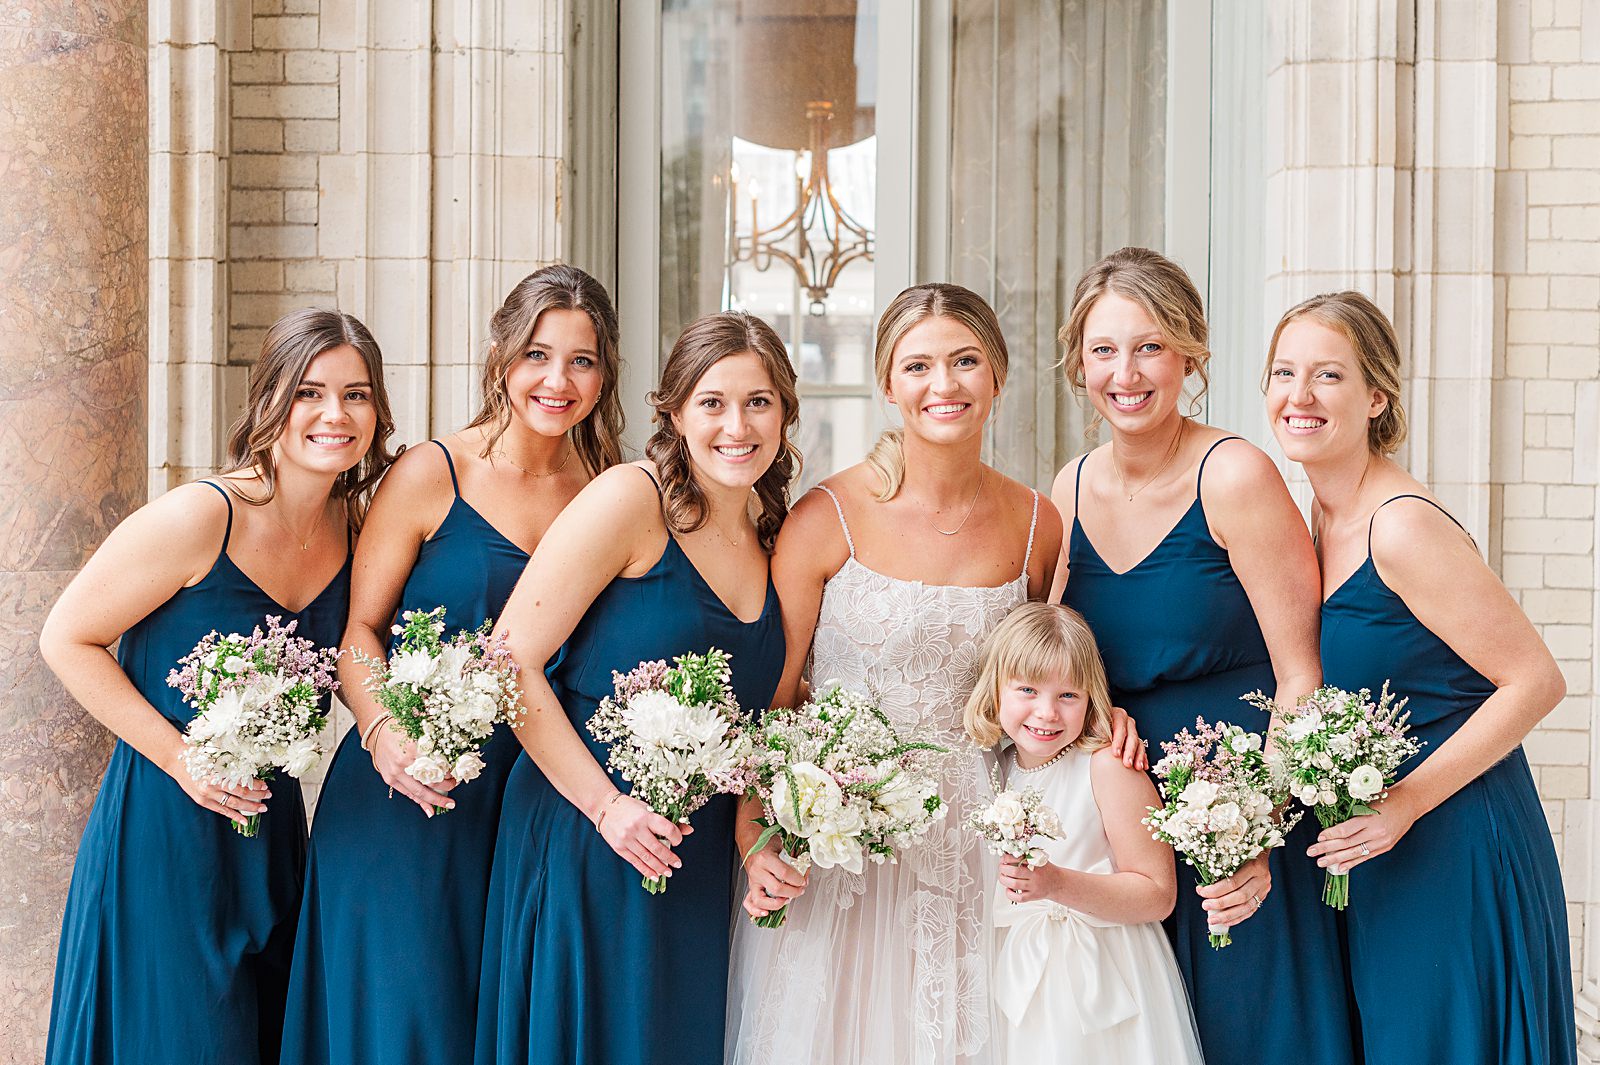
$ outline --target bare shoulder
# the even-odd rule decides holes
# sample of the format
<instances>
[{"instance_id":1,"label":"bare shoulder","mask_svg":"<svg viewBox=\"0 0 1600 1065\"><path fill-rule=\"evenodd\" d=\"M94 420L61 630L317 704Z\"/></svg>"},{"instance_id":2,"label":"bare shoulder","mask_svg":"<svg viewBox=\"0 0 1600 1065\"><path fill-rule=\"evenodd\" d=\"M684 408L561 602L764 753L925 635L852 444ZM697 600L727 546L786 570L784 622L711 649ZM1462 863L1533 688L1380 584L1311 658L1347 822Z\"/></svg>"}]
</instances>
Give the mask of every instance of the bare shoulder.
<instances>
[{"instance_id":1,"label":"bare shoulder","mask_svg":"<svg viewBox=\"0 0 1600 1065\"><path fill-rule=\"evenodd\" d=\"M803 494L793 505L780 531L774 554L775 558L809 557L821 566L833 559L833 571L848 557L849 548L834 500L819 486Z\"/></svg>"},{"instance_id":2,"label":"bare shoulder","mask_svg":"<svg viewBox=\"0 0 1600 1065\"><path fill-rule=\"evenodd\" d=\"M1473 560L1483 565L1481 556L1466 532L1418 486L1418 493L1392 499L1376 511L1371 522L1370 554L1381 575L1403 576L1409 580L1451 573L1452 567ZM1451 567L1441 566L1440 559L1450 559Z\"/></svg>"},{"instance_id":3,"label":"bare shoulder","mask_svg":"<svg viewBox=\"0 0 1600 1065\"><path fill-rule=\"evenodd\" d=\"M408 498L428 498L441 494L454 494L450 474L450 464L442 447L431 442L406 448L389 467L379 485L376 498L382 498L386 492L390 496L402 496Z\"/></svg>"},{"instance_id":4,"label":"bare shoulder","mask_svg":"<svg viewBox=\"0 0 1600 1065\"><path fill-rule=\"evenodd\" d=\"M1156 796L1156 791L1145 771L1126 766L1109 745L1092 752L1090 759L1090 769L1091 783L1097 795L1140 796Z\"/></svg>"},{"instance_id":5,"label":"bare shoulder","mask_svg":"<svg viewBox=\"0 0 1600 1065\"><path fill-rule=\"evenodd\" d=\"M215 484L196 481L176 487L137 510L114 529L97 555L114 560L160 558L176 569L191 570L197 576L209 569L220 553L229 528L230 508L245 505L236 499L225 499Z\"/></svg>"},{"instance_id":6,"label":"bare shoulder","mask_svg":"<svg viewBox=\"0 0 1600 1065\"><path fill-rule=\"evenodd\" d=\"M1211 449L1205 461L1202 489L1208 498L1224 504L1248 502L1259 497L1263 490L1281 491L1287 496L1287 488L1277 464L1263 451L1248 440L1220 432L1215 442L1207 445Z\"/></svg>"},{"instance_id":7,"label":"bare shoulder","mask_svg":"<svg viewBox=\"0 0 1600 1065\"><path fill-rule=\"evenodd\" d=\"M579 513L611 516L622 520L642 523L646 528L662 525L660 499L653 463L641 462L619 464L604 470L587 484L568 506L568 511L577 506Z\"/></svg>"},{"instance_id":8,"label":"bare shoulder","mask_svg":"<svg viewBox=\"0 0 1600 1065\"><path fill-rule=\"evenodd\" d=\"M1036 540L1059 541L1062 519L1059 511L1050 497L1019 481L991 469L998 476L1005 504L1017 517L1020 526L1024 531L1032 524Z\"/></svg>"}]
</instances>

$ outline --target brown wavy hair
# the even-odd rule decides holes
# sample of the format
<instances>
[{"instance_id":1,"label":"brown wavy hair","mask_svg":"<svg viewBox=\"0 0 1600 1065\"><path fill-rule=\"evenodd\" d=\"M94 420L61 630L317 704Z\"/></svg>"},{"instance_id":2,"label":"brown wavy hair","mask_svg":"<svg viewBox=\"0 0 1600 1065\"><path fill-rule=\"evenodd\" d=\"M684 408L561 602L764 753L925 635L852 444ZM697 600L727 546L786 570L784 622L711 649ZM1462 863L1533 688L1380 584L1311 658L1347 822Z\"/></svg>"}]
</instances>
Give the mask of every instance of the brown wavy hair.
<instances>
[{"instance_id":1,"label":"brown wavy hair","mask_svg":"<svg viewBox=\"0 0 1600 1065\"><path fill-rule=\"evenodd\" d=\"M799 417L799 403L795 373L783 343L768 323L748 313L729 311L702 316L690 324L678 338L666 362L658 388L646 397L654 409L655 430L645 447L646 456L655 463L660 480L664 513L673 531L683 534L703 527L708 518L705 493L696 480L686 440L673 425L672 415L684 408L699 381L710 368L724 358L748 352L756 355L769 375L780 400L783 416L779 452L754 487L762 510L755 523L761 544L770 552L789 507L789 488L802 466L802 455L790 438Z\"/></svg>"},{"instance_id":2,"label":"brown wavy hair","mask_svg":"<svg viewBox=\"0 0 1600 1065\"><path fill-rule=\"evenodd\" d=\"M1402 379L1400 346L1393 326L1383 311L1364 294L1351 290L1313 296L1285 312L1273 332L1264 372L1269 375L1281 334L1290 323L1301 318L1308 318L1342 335L1351 346L1367 386L1382 393L1386 401L1385 408L1368 422L1368 450L1379 455L1391 455L1404 442L1408 430L1407 419L1401 400Z\"/></svg>"},{"instance_id":3,"label":"brown wavy hair","mask_svg":"<svg viewBox=\"0 0 1600 1065\"><path fill-rule=\"evenodd\" d=\"M1194 400L1197 405L1208 389L1209 333L1203 300L1193 282L1180 265L1152 250L1127 246L1101 259L1085 271L1076 284L1069 318L1058 332L1058 341L1064 346L1060 365L1070 386L1079 396L1086 393L1083 352L1087 316L1101 296L1111 291L1138 304L1154 322L1166 341L1184 357L1188 368L1198 374L1202 385ZM1091 433L1099 423L1100 416L1097 411L1086 429Z\"/></svg>"},{"instance_id":4,"label":"brown wavy hair","mask_svg":"<svg viewBox=\"0 0 1600 1065\"><path fill-rule=\"evenodd\" d=\"M510 424L512 409L504 382L513 366L528 350L540 316L549 309L578 310L588 315L596 335L601 387L594 409L571 430L572 443L591 476L623 461L621 441L625 423L619 388L620 366L618 317L605 287L585 271L563 262L538 269L517 283L490 321L491 348L482 373L483 405L466 427L488 426L482 455L487 458Z\"/></svg>"},{"instance_id":5,"label":"brown wavy hair","mask_svg":"<svg viewBox=\"0 0 1600 1065\"><path fill-rule=\"evenodd\" d=\"M298 387L313 360L328 350L347 345L359 353L367 369L377 419L373 438L362 460L336 478L332 495L343 499L351 530L359 532L373 488L394 457L386 448L395 425L384 380L381 351L368 329L354 316L335 310L304 308L283 315L266 333L258 359L251 370L244 409L229 431L227 464L221 473L256 471L262 479L265 490L258 496L239 493L248 504L261 506L275 498L278 474L272 450L286 429Z\"/></svg>"},{"instance_id":6,"label":"brown wavy hair","mask_svg":"<svg viewBox=\"0 0 1600 1065\"><path fill-rule=\"evenodd\" d=\"M908 332L923 321L935 318L948 318L963 325L974 334L986 356L992 371L997 392L1003 388L1008 372L1008 348L996 313L984 298L963 286L946 283L929 283L908 288L899 293L884 310L876 329L874 368L879 392L887 392L893 369L894 350ZM878 476L882 486L876 496L879 502L887 502L897 494L905 476L904 429L892 428L882 433L864 461Z\"/></svg>"}]
</instances>

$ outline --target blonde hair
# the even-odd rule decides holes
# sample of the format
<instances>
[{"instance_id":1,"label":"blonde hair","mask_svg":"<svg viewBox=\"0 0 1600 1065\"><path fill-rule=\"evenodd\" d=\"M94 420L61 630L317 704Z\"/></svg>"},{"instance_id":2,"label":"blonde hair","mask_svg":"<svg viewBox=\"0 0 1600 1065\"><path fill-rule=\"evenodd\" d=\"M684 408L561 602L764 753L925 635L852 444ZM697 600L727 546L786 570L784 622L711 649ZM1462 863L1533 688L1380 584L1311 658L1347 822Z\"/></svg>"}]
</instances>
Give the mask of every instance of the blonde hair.
<instances>
[{"instance_id":1,"label":"blonde hair","mask_svg":"<svg viewBox=\"0 0 1600 1065\"><path fill-rule=\"evenodd\" d=\"M753 487L761 509L755 523L761 545L770 552L789 507L789 487L800 471L803 457L790 438L799 416L797 378L782 340L768 323L746 312L729 311L705 315L690 323L678 338L664 366L659 386L646 397L654 408L656 429L645 445L645 455L657 465L666 518L674 533L690 533L704 526L709 517L705 492L697 480L687 441L678 431L671 416L685 407L703 375L722 358L747 353L754 353L771 379L783 412L778 454Z\"/></svg>"},{"instance_id":2,"label":"blonde hair","mask_svg":"<svg viewBox=\"0 0 1600 1065\"><path fill-rule=\"evenodd\" d=\"M509 426L513 411L504 381L529 348L540 317L547 310L578 310L587 315L596 335L597 361L602 383L594 409L571 430L572 446L592 476L622 461L624 418L619 386L621 363L619 352L617 315L605 287L585 271L561 262L544 267L523 278L512 290L490 320L491 349L482 372L483 405L466 428L486 426L482 455L487 458Z\"/></svg>"},{"instance_id":3,"label":"blonde hair","mask_svg":"<svg viewBox=\"0 0 1600 1065\"><path fill-rule=\"evenodd\" d=\"M1366 385L1382 393L1386 401L1385 408L1368 422L1368 445L1373 454L1388 455L1396 451L1407 436L1407 420L1401 400L1402 374L1399 342L1391 322L1381 309L1362 293L1348 290L1311 297L1287 311L1274 330L1268 352L1263 382L1265 386L1282 332L1293 320L1308 318L1342 335L1352 347Z\"/></svg>"},{"instance_id":4,"label":"blonde hair","mask_svg":"<svg viewBox=\"0 0 1600 1065\"><path fill-rule=\"evenodd\" d=\"M880 391L887 393L893 366L894 350L909 331L920 323L933 318L949 318L968 328L977 339L991 367L997 391L1004 386L1008 368L1008 352L997 314L983 298L967 288L948 283L930 283L905 289L888 304L879 320L875 341L875 378ZM875 498L886 503L897 494L905 477L904 429L890 429L881 434L865 461L881 480L881 487Z\"/></svg>"},{"instance_id":5,"label":"blonde hair","mask_svg":"<svg viewBox=\"0 0 1600 1065\"><path fill-rule=\"evenodd\" d=\"M1087 698L1082 733L1068 746L1091 752L1109 744L1111 737L1111 699L1103 661L1089 626L1078 612L1065 605L1033 602L1016 608L994 629L985 642L979 676L964 709L963 721L966 732L980 747L993 748L1004 734L997 716L1002 686L1013 680L1037 681L1051 675L1068 676Z\"/></svg>"},{"instance_id":6,"label":"blonde hair","mask_svg":"<svg viewBox=\"0 0 1600 1065\"><path fill-rule=\"evenodd\" d=\"M252 505L264 505L276 497L278 472L273 450L288 424L299 386L314 359L339 346L351 346L362 358L368 377L376 420L373 438L360 462L337 476L331 493L344 501L350 529L359 533L374 486L395 457L386 448L395 426L385 382L380 348L364 324L353 316L336 310L304 308L284 314L267 331L258 357L249 374L248 390L244 408L230 429L227 448L228 460L221 473L257 470L264 486L259 497L240 492L240 498Z\"/></svg>"},{"instance_id":7,"label":"blonde hair","mask_svg":"<svg viewBox=\"0 0 1600 1065\"><path fill-rule=\"evenodd\" d=\"M1086 394L1083 352L1087 316L1099 299L1109 291L1137 303L1157 326L1165 340L1182 355L1202 382L1195 399L1196 404L1209 388L1209 333L1203 301L1192 280L1180 266L1158 253L1145 248L1125 247L1103 258L1085 271L1076 284L1071 311L1057 334L1063 349L1060 365L1070 386L1079 395ZM1097 411L1086 430L1091 433L1101 420Z\"/></svg>"}]
</instances>

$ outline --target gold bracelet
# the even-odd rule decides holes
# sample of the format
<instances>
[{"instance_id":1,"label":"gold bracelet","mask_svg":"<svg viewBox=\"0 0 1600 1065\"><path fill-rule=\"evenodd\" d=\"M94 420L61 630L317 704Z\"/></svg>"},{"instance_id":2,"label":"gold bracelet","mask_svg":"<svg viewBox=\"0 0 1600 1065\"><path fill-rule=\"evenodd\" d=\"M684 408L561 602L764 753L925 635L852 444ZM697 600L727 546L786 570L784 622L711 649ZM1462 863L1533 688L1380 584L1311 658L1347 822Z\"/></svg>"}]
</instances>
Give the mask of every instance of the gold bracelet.
<instances>
[{"instance_id":1,"label":"gold bracelet","mask_svg":"<svg viewBox=\"0 0 1600 1065\"><path fill-rule=\"evenodd\" d=\"M361 736L361 748L370 753L369 744L373 735L382 724L390 719L392 715L387 712L382 713L369 724Z\"/></svg>"},{"instance_id":2,"label":"gold bracelet","mask_svg":"<svg viewBox=\"0 0 1600 1065\"><path fill-rule=\"evenodd\" d=\"M618 790L603 803L594 821L594 826L599 832L605 816L611 806L622 797L623 793Z\"/></svg>"}]
</instances>

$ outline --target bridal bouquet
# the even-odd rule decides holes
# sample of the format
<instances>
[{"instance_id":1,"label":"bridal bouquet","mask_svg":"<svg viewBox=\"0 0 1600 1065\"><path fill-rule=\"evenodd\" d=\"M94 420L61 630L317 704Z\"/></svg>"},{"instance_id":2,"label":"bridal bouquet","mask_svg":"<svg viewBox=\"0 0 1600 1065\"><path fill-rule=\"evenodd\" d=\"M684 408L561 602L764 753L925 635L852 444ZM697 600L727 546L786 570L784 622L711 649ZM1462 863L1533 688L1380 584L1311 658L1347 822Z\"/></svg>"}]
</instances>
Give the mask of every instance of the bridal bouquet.
<instances>
[{"instance_id":1,"label":"bridal bouquet","mask_svg":"<svg viewBox=\"0 0 1600 1065\"><path fill-rule=\"evenodd\" d=\"M737 794L744 788L749 747L744 718L731 687L730 656L712 647L705 655L690 654L677 657L670 669L664 661L644 662L627 674L613 673L615 694L603 700L587 723L587 730L600 742L610 744L607 766L632 784L631 794L663 816L682 824L716 794ZM667 890L666 877L642 879L645 889L654 895Z\"/></svg>"},{"instance_id":2,"label":"bridal bouquet","mask_svg":"<svg viewBox=\"0 0 1600 1065\"><path fill-rule=\"evenodd\" d=\"M833 685L798 708L768 712L756 736L749 792L763 804L762 833L750 854L756 853L775 837L780 840L783 859L803 873L813 865L862 873L864 857L876 863L895 860L896 852L917 839L948 812L938 792L933 768L946 749L930 743L900 739L886 715L868 698ZM786 919L786 906L755 920L760 927L777 928Z\"/></svg>"},{"instance_id":3,"label":"bridal bouquet","mask_svg":"<svg viewBox=\"0 0 1600 1065\"><path fill-rule=\"evenodd\" d=\"M270 780L278 767L297 779L315 767L323 753L318 735L327 717L325 697L338 687L334 672L339 650L317 647L309 639L295 636L296 620L282 626L280 617L268 616L265 631L258 625L249 636L211 632L170 672L167 681L196 712L185 730L183 760L192 777L221 785L239 785L255 780ZM260 815L249 815L243 824L233 820L234 829L248 838L257 835Z\"/></svg>"},{"instance_id":4,"label":"bridal bouquet","mask_svg":"<svg viewBox=\"0 0 1600 1065\"><path fill-rule=\"evenodd\" d=\"M389 717L389 725L416 743L416 756L404 771L424 785L436 784L449 777L463 784L475 779L485 766L479 751L500 722L515 727L522 712L516 665L503 640L491 640L492 621L486 620L476 629L445 639L444 606L430 611L406 611L391 632L400 639L386 661L354 651L354 657L371 671L365 686ZM434 807L436 814L447 808Z\"/></svg>"},{"instance_id":5,"label":"bridal bouquet","mask_svg":"<svg viewBox=\"0 0 1600 1065\"><path fill-rule=\"evenodd\" d=\"M1062 830L1057 812L1042 802L1042 796L1036 789L1002 790L997 777L995 783L996 797L988 806L969 815L967 825L985 840L990 850L999 855L1022 859L1031 868L1039 868L1048 858L1043 848L1034 844L1035 839L1058 839Z\"/></svg>"},{"instance_id":6,"label":"bridal bouquet","mask_svg":"<svg viewBox=\"0 0 1600 1065\"><path fill-rule=\"evenodd\" d=\"M1406 699L1395 700L1386 682L1375 704L1367 688L1354 693L1326 686L1302 698L1295 707L1283 709L1272 735L1275 761L1290 794L1312 809L1323 829L1375 811L1371 804L1383 798L1399 766L1421 749L1421 743L1407 734L1409 714L1403 712ZM1342 911L1349 903L1349 875L1326 873L1323 902ZM1245 698L1264 709L1273 708L1272 701L1259 692Z\"/></svg>"},{"instance_id":7,"label":"bridal bouquet","mask_svg":"<svg viewBox=\"0 0 1600 1065\"><path fill-rule=\"evenodd\" d=\"M1152 809L1143 821L1156 839L1169 844L1194 868L1201 883L1209 885L1228 877L1265 850L1283 845L1288 832L1300 818L1298 813L1280 818L1273 813L1282 798L1263 753L1261 736L1225 722L1212 725L1197 717L1195 731L1181 730L1173 740L1161 743L1164 756L1154 768L1164 806ZM1211 947L1219 950L1233 942L1227 926L1209 925Z\"/></svg>"}]
</instances>

